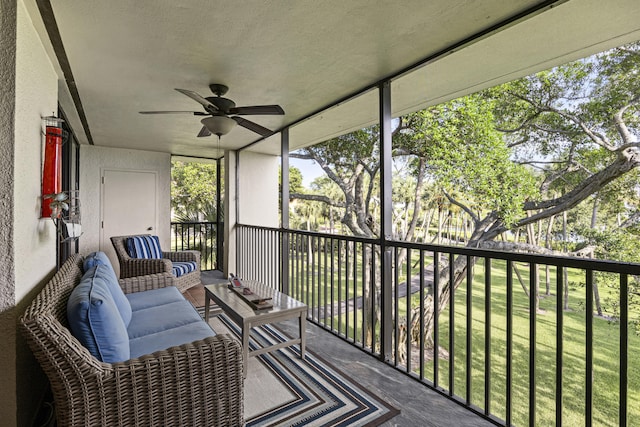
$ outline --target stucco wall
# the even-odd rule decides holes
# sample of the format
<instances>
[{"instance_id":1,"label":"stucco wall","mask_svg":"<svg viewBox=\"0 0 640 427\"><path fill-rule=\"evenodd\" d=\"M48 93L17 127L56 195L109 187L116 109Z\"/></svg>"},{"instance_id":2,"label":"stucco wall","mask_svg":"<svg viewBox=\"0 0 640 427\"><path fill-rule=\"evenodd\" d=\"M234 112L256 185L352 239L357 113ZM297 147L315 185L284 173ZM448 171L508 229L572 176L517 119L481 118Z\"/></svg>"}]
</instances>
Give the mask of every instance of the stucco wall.
<instances>
[{"instance_id":1,"label":"stucco wall","mask_svg":"<svg viewBox=\"0 0 640 427\"><path fill-rule=\"evenodd\" d=\"M162 248L168 248L170 244L170 193L171 171L171 154L83 145L80 148L80 194L83 234L80 239L80 253L88 253L100 249L101 193L101 174L104 169L114 169L157 172L158 182L158 197L157 202L158 224L157 234L160 238Z\"/></svg>"},{"instance_id":2,"label":"stucco wall","mask_svg":"<svg viewBox=\"0 0 640 427\"><path fill-rule=\"evenodd\" d=\"M0 298L2 354L0 361L0 377L2 381L0 388L0 423L7 426L31 424L46 385L45 378L22 337L17 330L17 320L34 295L55 270L56 248L55 231L51 220L39 218L43 137L41 117L57 112L57 76L22 1L0 0L0 58L0 90L3 102L0 106L0 119L3 131L0 135L3 152L0 168L0 190L2 205L0 212L0 249L3 273L0 285Z\"/></svg>"},{"instance_id":3,"label":"stucco wall","mask_svg":"<svg viewBox=\"0 0 640 427\"><path fill-rule=\"evenodd\" d=\"M279 227L279 184L278 180L279 160L277 156L241 151L239 155L238 172L238 188L233 200L238 200L238 209L236 218L238 224L272 227ZM264 255L266 261L262 267L261 275L275 279L275 283L267 283L273 286L277 286L279 268L277 260L272 252L272 248L265 240L251 243L255 251ZM231 224L228 249L230 260L235 260L236 247L247 244L236 239L234 224ZM244 262L242 266L234 265L232 270L249 278L255 273L244 269L252 269ZM228 184L229 189L234 188ZM229 267L234 263L230 262Z\"/></svg>"},{"instance_id":4,"label":"stucco wall","mask_svg":"<svg viewBox=\"0 0 640 427\"><path fill-rule=\"evenodd\" d=\"M275 156L243 151L240 152L239 171L240 180L237 196L240 202L238 209L238 222L242 224L275 227L279 226L278 206L279 194L278 180L279 158Z\"/></svg>"},{"instance_id":5,"label":"stucco wall","mask_svg":"<svg viewBox=\"0 0 640 427\"><path fill-rule=\"evenodd\" d=\"M40 218L42 164L44 141L42 117L57 114L57 75L32 24L24 6L20 3L18 10L18 23L16 71L15 169L14 178L15 185L14 228L16 232L14 239L16 262L16 300L21 300L31 289L56 267L56 233L54 225L50 218Z\"/></svg>"},{"instance_id":6,"label":"stucco wall","mask_svg":"<svg viewBox=\"0 0 640 427\"><path fill-rule=\"evenodd\" d=\"M15 87L16 21L16 0L0 0L0 70L0 129L0 146L4 152L0 157L0 264L4 272L0 276L0 338L3 344L0 353L0 400L4 403L0 404L0 419L7 421L9 425L16 425L16 380L15 363L16 357L15 344L16 340L15 327L15 283L13 237L13 179Z\"/></svg>"}]
</instances>

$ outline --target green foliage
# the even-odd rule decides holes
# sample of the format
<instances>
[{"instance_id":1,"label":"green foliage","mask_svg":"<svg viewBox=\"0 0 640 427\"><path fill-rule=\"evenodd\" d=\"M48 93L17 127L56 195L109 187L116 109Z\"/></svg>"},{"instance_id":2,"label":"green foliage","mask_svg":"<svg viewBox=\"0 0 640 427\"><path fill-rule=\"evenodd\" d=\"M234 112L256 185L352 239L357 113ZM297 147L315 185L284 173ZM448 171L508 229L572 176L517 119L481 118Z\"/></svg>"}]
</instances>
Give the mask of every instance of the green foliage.
<instances>
[{"instance_id":1,"label":"green foliage","mask_svg":"<svg viewBox=\"0 0 640 427\"><path fill-rule=\"evenodd\" d=\"M466 204L472 204L482 211L493 211L507 224L512 224L522 215L524 201L537 197L535 178L531 171L512 162L510 150L505 144L501 134L495 129L494 102L481 95L471 95L412 114L409 120L411 138L403 138L397 142L406 144L403 148L418 156L425 157L428 161L427 169L433 179L448 193L457 192Z\"/></svg>"},{"instance_id":2,"label":"green foliage","mask_svg":"<svg viewBox=\"0 0 640 427\"><path fill-rule=\"evenodd\" d=\"M625 262L637 262L640 258L640 247L637 242L640 238L640 233L625 229L607 230L603 231L589 228L582 228L577 230L585 240L582 244L594 246L594 257L604 259L613 259ZM596 282L607 287L610 291L603 301L603 308L612 314L614 320L619 319L620 283L617 275L604 273L596 273ZM628 282L629 290L628 295L630 316L630 320L637 334L640 334L640 278L630 277Z\"/></svg>"},{"instance_id":3,"label":"green foliage","mask_svg":"<svg viewBox=\"0 0 640 427\"><path fill-rule=\"evenodd\" d=\"M372 162L377 162L379 157L378 140L379 127L377 125L369 128L359 130L333 138L324 142L302 150L300 151L312 150L316 157L323 159L325 163L333 165L339 173L345 173L353 172L353 166L360 163L366 163L372 166Z\"/></svg>"},{"instance_id":4,"label":"green foliage","mask_svg":"<svg viewBox=\"0 0 640 427\"><path fill-rule=\"evenodd\" d=\"M303 179L302 172L298 168L291 166L289 169L289 189L290 193L293 192L301 192L303 189Z\"/></svg>"},{"instance_id":5,"label":"green foliage","mask_svg":"<svg viewBox=\"0 0 640 427\"><path fill-rule=\"evenodd\" d=\"M200 221L204 220L215 221L216 215L216 183L217 181L215 164L184 162L177 161L172 163L171 200L171 205L174 219L181 221ZM223 189L221 189L223 195Z\"/></svg>"},{"instance_id":6,"label":"green foliage","mask_svg":"<svg viewBox=\"0 0 640 427\"><path fill-rule=\"evenodd\" d=\"M299 169L294 166L289 166L289 189L290 193L302 193L304 190L303 181L303 177L302 173ZM282 170L283 169L279 168L278 173L278 182L280 186L282 183Z\"/></svg>"}]
</instances>

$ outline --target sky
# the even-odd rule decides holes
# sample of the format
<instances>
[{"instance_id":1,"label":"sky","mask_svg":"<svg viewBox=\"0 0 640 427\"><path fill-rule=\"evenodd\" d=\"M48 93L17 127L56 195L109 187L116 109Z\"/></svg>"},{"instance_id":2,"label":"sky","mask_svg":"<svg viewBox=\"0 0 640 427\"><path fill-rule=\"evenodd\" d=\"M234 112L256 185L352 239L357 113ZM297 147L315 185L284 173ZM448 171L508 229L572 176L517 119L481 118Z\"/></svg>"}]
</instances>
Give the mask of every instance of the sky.
<instances>
[{"instance_id":1,"label":"sky","mask_svg":"<svg viewBox=\"0 0 640 427\"><path fill-rule=\"evenodd\" d=\"M319 177L324 175L323 171L317 163L311 160L300 159L296 158L290 158L289 161L290 166L296 167L301 171L303 178L303 186L308 189L312 181Z\"/></svg>"}]
</instances>

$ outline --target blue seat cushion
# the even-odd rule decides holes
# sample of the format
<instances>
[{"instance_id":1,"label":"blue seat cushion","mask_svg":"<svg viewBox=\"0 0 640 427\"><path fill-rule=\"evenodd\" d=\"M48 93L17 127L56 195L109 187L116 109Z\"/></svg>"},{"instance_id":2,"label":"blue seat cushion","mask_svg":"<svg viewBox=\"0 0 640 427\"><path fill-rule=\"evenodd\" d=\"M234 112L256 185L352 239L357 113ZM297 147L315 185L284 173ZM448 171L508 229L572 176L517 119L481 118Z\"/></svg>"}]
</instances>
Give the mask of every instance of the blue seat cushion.
<instances>
[{"instance_id":1,"label":"blue seat cushion","mask_svg":"<svg viewBox=\"0 0 640 427\"><path fill-rule=\"evenodd\" d=\"M170 347L181 345L216 335L214 331L202 320L197 322L184 325L135 338L130 341L131 354L131 358L137 358L143 355L166 349Z\"/></svg>"},{"instance_id":2,"label":"blue seat cushion","mask_svg":"<svg viewBox=\"0 0 640 427\"><path fill-rule=\"evenodd\" d=\"M110 261L104 252L93 252L84 259L83 266L85 273L93 268L97 268L96 275L100 276L106 283L113 297L115 303L126 326L128 326L131 320L132 313L132 309L129 302L120 286Z\"/></svg>"},{"instance_id":3,"label":"blue seat cushion","mask_svg":"<svg viewBox=\"0 0 640 427\"><path fill-rule=\"evenodd\" d=\"M159 305L134 310L132 321L128 330L130 341L131 357L135 358L171 347L188 343L208 337L215 336L215 332L208 326L190 303L180 296L180 301L169 302ZM153 292L157 298L156 303L162 301L169 301L173 292L158 293L154 291L146 291L141 293ZM175 287L162 289L173 289L180 294ZM132 302L133 306L137 308L137 302Z\"/></svg>"},{"instance_id":4,"label":"blue seat cushion","mask_svg":"<svg viewBox=\"0 0 640 427\"><path fill-rule=\"evenodd\" d=\"M173 286L149 290L141 292L137 292L126 294L126 296L133 312L151 307L185 300L177 288Z\"/></svg>"},{"instance_id":5,"label":"blue seat cushion","mask_svg":"<svg viewBox=\"0 0 640 427\"><path fill-rule=\"evenodd\" d=\"M192 304L183 299L182 301L168 303L134 311L131 322L127 330L129 339L133 339L161 332L170 329L193 323L202 322L202 318L194 308Z\"/></svg>"},{"instance_id":6,"label":"blue seat cushion","mask_svg":"<svg viewBox=\"0 0 640 427\"><path fill-rule=\"evenodd\" d=\"M130 356L129 338L126 327L103 275L97 274L97 270L105 266L96 266L85 273L80 282L73 290L67 303L67 315L70 328L73 334L92 355L103 362L112 363L128 360Z\"/></svg>"},{"instance_id":7,"label":"blue seat cushion","mask_svg":"<svg viewBox=\"0 0 640 427\"><path fill-rule=\"evenodd\" d=\"M174 276L178 277L196 270L197 266L196 262L172 262L173 267L172 272Z\"/></svg>"},{"instance_id":8,"label":"blue seat cushion","mask_svg":"<svg viewBox=\"0 0 640 427\"><path fill-rule=\"evenodd\" d=\"M162 258L162 250L161 250L158 236L140 235L142 236L133 236L126 239L126 248L128 253L132 258L143 259L158 259Z\"/></svg>"}]
</instances>

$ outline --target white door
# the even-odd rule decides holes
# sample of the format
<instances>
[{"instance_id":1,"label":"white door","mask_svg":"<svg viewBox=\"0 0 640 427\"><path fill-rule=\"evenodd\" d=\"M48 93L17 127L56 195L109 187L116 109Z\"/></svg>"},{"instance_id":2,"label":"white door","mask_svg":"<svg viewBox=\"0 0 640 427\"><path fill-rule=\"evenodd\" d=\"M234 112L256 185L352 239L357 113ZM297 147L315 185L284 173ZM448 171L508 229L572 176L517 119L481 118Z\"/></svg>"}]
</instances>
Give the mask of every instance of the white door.
<instances>
[{"instance_id":1,"label":"white door","mask_svg":"<svg viewBox=\"0 0 640 427\"><path fill-rule=\"evenodd\" d=\"M110 259L117 274L119 274L119 265L110 238L112 236L139 234L156 234L157 224L157 172L149 171L115 170L102 170L102 209L100 245L100 250L104 251Z\"/></svg>"}]
</instances>

